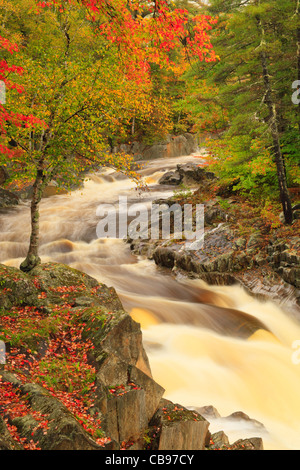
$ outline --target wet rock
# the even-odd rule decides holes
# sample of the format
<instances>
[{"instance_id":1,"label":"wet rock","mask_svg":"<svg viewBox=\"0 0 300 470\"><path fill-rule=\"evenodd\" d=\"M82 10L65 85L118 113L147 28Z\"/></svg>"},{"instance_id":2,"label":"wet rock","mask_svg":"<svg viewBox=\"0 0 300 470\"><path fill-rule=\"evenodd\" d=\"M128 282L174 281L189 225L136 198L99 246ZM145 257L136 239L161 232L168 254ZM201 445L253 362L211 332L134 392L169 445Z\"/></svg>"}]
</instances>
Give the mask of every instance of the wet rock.
<instances>
[{"instance_id":1,"label":"wet rock","mask_svg":"<svg viewBox=\"0 0 300 470\"><path fill-rule=\"evenodd\" d=\"M222 448L228 448L230 444L229 441L228 436L223 432L225 431L220 431L215 433L214 433L211 435L211 439L209 447L209 449L214 450L222 450Z\"/></svg>"},{"instance_id":2,"label":"wet rock","mask_svg":"<svg viewBox=\"0 0 300 470\"><path fill-rule=\"evenodd\" d=\"M260 247L263 243L264 240L260 231L259 230L254 233L250 235L249 240L248 238L247 248L249 248L256 247L254 248Z\"/></svg>"},{"instance_id":3,"label":"wet rock","mask_svg":"<svg viewBox=\"0 0 300 470\"><path fill-rule=\"evenodd\" d=\"M172 171L168 171L170 172L166 172L159 180L159 184L163 185L179 185L181 182L181 177L179 173L180 172Z\"/></svg>"},{"instance_id":4,"label":"wet rock","mask_svg":"<svg viewBox=\"0 0 300 470\"><path fill-rule=\"evenodd\" d=\"M38 287L40 291L46 293L46 303L62 304L68 298L69 302L72 299L74 306L81 307L89 306L93 304L97 306L106 306L113 310L124 310L121 302L114 288L110 288L100 283L89 275L63 264L57 263L45 263L38 266L28 273L28 280L32 280ZM61 287L65 288L65 295L67 295L66 299L62 296Z\"/></svg>"},{"instance_id":5,"label":"wet rock","mask_svg":"<svg viewBox=\"0 0 300 470\"><path fill-rule=\"evenodd\" d=\"M145 411L148 423L154 414L158 407L165 390L156 382L150 377L135 366L130 366L128 372L130 381L140 387L145 391Z\"/></svg>"},{"instance_id":6,"label":"wet rock","mask_svg":"<svg viewBox=\"0 0 300 470\"><path fill-rule=\"evenodd\" d=\"M246 421L250 423L256 427L262 429L264 429L264 425L260 422L252 418L251 418L245 413L241 411L237 411L224 418L224 419L228 420L237 421Z\"/></svg>"},{"instance_id":7,"label":"wet rock","mask_svg":"<svg viewBox=\"0 0 300 470\"><path fill-rule=\"evenodd\" d=\"M164 266L171 269L174 267L175 261L175 255L174 251L170 248L164 247L159 247L154 251L153 256L153 258L156 264Z\"/></svg>"},{"instance_id":8,"label":"wet rock","mask_svg":"<svg viewBox=\"0 0 300 470\"><path fill-rule=\"evenodd\" d=\"M267 259L269 263L272 267L282 278L286 282L294 286L299 289L300 287L300 237L295 237L290 239L288 243L285 241L278 241L274 243L270 242L269 246L267 248Z\"/></svg>"},{"instance_id":9,"label":"wet rock","mask_svg":"<svg viewBox=\"0 0 300 470\"><path fill-rule=\"evenodd\" d=\"M10 308L13 306L22 306L26 305L33 306L37 306L39 302L38 296L39 292L32 279L18 269L17 268L9 267L0 264L0 278L1 282L0 297L0 307L6 308Z\"/></svg>"},{"instance_id":10,"label":"wet rock","mask_svg":"<svg viewBox=\"0 0 300 470\"><path fill-rule=\"evenodd\" d=\"M205 180L211 180L216 178L214 174L195 164L191 163L187 163L185 164L181 164L177 165L177 171L181 178L181 181L186 184L195 183L195 182L199 183L204 181Z\"/></svg>"},{"instance_id":11,"label":"wet rock","mask_svg":"<svg viewBox=\"0 0 300 470\"><path fill-rule=\"evenodd\" d=\"M191 163L184 164L178 164L176 171L170 171L164 174L159 180L159 184L170 184L177 185L181 184L192 185L196 183L202 183L207 180L215 179L214 173L207 171L203 168L195 164Z\"/></svg>"}]
</instances>

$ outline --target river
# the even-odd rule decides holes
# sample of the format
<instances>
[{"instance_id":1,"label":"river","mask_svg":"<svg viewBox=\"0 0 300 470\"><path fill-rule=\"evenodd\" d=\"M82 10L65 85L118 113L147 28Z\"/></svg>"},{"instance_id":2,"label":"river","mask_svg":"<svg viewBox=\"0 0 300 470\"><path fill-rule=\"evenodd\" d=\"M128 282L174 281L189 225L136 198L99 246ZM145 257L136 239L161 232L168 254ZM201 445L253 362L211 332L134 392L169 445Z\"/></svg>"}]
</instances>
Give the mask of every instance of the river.
<instances>
[{"instance_id":1,"label":"river","mask_svg":"<svg viewBox=\"0 0 300 470\"><path fill-rule=\"evenodd\" d=\"M97 239L96 228L99 218L96 214L97 207L103 203L116 203L120 195L127 196L130 202L147 202L172 195L175 188L162 186L157 183L164 171L175 167L178 162L202 162L202 157L192 155L175 159L164 159L147 162L141 171L150 191L139 193L131 181L109 168L89 176L83 188L69 194L53 196L42 200L40 226L41 230L40 253L43 262L51 261L64 263L87 273L110 286L115 286L125 308L142 326L145 348L149 358L154 379L166 389L164 397L188 407L197 407L213 405L223 417L240 410L263 424L264 428L258 427L255 422L242 420L238 421L218 418L210 421L210 430L214 432L223 429L228 435L231 442L239 438L259 436L263 438L265 449L300 449L300 364L292 358L296 352L292 346L295 341L300 340L300 326L273 302L261 302L251 297L239 286L208 286L203 281L178 278L171 272L157 267L152 261L132 254L129 245L118 239ZM0 229L0 263L18 267L26 254L29 237L29 206L27 203L1 214ZM232 309L251 315L254 321L261 320L270 331L260 329L247 338L230 334L231 323L230 316Z\"/></svg>"}]
</instances>

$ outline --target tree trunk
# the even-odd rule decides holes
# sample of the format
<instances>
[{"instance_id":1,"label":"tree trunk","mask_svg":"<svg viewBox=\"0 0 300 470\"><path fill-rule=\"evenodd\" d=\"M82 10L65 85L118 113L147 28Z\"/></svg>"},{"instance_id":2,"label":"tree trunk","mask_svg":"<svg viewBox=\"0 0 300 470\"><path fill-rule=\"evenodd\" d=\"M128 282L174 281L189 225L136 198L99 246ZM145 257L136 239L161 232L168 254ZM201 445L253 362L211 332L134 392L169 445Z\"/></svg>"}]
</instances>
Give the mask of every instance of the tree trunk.
<instances>
[{"instance_id":1,"label":"tree trunk","mask_svg":"<svg viewBox=\"0 0 300 470\"><path fill-rule=\"evenodd\" d=\"M300 27L298 27L297 30L297 63L298 87L300 86ZM298 105L298 124L299 134L300 132L300 102ZM297 15L299 15L299 12L297 12Z\"/></svg>"},{"instance_id":2,"label":"tree trunk","mask_svg":"<svg viewBox=\"0 0 300 470\"><path fill-rule=\"evenodd\" d=\"M280 193L280 198L283 209L284 216L286 224L291 224L293 220L293 215L291 202L287 186L284 164L280 145L279 132L278 132L276 108L272 98L272 91L269 77L266 54L263 50L260 54L266 95L265 96L265 103L267 104L270 115L270 128L273 144L273 148L277 171L278 181Z\"/></svg>"},{"instance_id":3,"label":"tree trunk","mask_svg":"<svg viewBox=\"0 0 300 470\"><path fill-rule=\"evenodd\" d=\"M287 186L286 176L283 157L281 151L279 133L277 121L277 116L276 107L272 97L272 90L268 68L267 57L265 50L266 45L264 28L261 19L258 15L256 18L261 32L261 49L260 55L265 91L265 96L264 100L269 110L269 117L270 129L273 145L273 149L277 171L278 182L280 194L280 198L283 210L284 218L286 224L291 224L293 220L293 215L292 206Z\"/></svg>"},{"instance_id":4,"label":"tree trunk","mask_svg":"<svg viewBox=\"0 0 300 470\"><path fill-rule=\"evenodd\" d=\"M33 186L33 193L31 201L31 230L30 243L27 255L25 260L21 263L20 268L23 272L28 272L41 263L38 253L39 245L39 204L42 197L43 190L45 186L45 176L41 167L37 171L36 179Z\"/></svg>"}]
</instances>

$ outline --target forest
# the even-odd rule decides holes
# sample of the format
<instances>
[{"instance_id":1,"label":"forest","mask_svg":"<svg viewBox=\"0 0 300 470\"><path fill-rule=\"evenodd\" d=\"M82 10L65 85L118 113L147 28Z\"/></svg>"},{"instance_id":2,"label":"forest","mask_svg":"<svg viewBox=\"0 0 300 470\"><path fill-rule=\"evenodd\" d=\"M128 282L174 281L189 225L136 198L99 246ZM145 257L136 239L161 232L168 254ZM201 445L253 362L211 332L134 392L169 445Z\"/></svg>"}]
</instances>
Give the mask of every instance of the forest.
<instances>
[{"instance_id":1,"label":"forest","mask_svg":"<svg viewBox=\"0 0 300 470\"><path fill-rule=\"evenodd\" d=\"M295 0L0 0L0 450L49 450L164 451L300 449L299 365L300 325L300 2ZM125 230L132 224L133 209L143 202L146 215L154 204L163 202L168 210L195 205L203 207L201 244L188 249L186 235L177 236L174 219L168 219L169 236L164 239L159 223L153 237L113 236L104 236L98 220L105 210L113 216L117 199L131 203ZM124 233L122 207L118 207L118 231ZM138 457L115 457L122 462L140 462ZM190 228L197 224L192 210ZM147 220L147 230L155 225Z\"/></svg>"}]
</instances>

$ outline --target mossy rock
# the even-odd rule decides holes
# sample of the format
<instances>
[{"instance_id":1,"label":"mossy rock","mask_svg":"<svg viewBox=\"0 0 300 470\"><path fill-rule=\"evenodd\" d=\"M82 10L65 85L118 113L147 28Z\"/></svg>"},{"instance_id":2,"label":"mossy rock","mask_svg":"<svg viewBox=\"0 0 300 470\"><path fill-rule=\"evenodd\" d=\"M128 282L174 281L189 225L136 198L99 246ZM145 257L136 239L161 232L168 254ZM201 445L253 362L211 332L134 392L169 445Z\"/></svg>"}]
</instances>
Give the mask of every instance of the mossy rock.
<instances>
[{"instance_id":1,"label":"mossy rock","mask_svg":"<svg viewBox=\"0 0 300 470\"><path fill-rule=\"evenodd\" d=\"M39 292L34 283L28 276L18 269L0 264L0 307L7 308L14 306L20 306L24 305L34 306L38 306L39 302L38 296Z\"/></svg>"},{"instance_id":2,"label":"mossy rock","mask_svg":"<svg viewBox=\"0 0 300 470\"><path fill-rule=\"evenodd\" d=\"M74 286L83 285L85 288L90 289L97 286L98 284L97 280L86 274L82 272L63 264L57 263L52 263L48 263L42 264L35 267L28 275L32 278L36 278L40 284L41 288L47 291L52 288L63 286L69 287Z\"/></svg>"},{"instance_id":3,"label":"mossy rock","mask_svg":"<svg viewBox=\"0 0 300 470\"><path fill-rule=\"evenodd\" d=\"M123 309L121 302L117 295L116 290L100 283L95 279L87 274L63 264L57 263L45 263L38 266L28 273L29 277L33 278L40 291L45 292L49 304L61 304L65 302L71 303L75 307L104 306L113 310L118 310Z\"/></svg>"}]
</instances>

